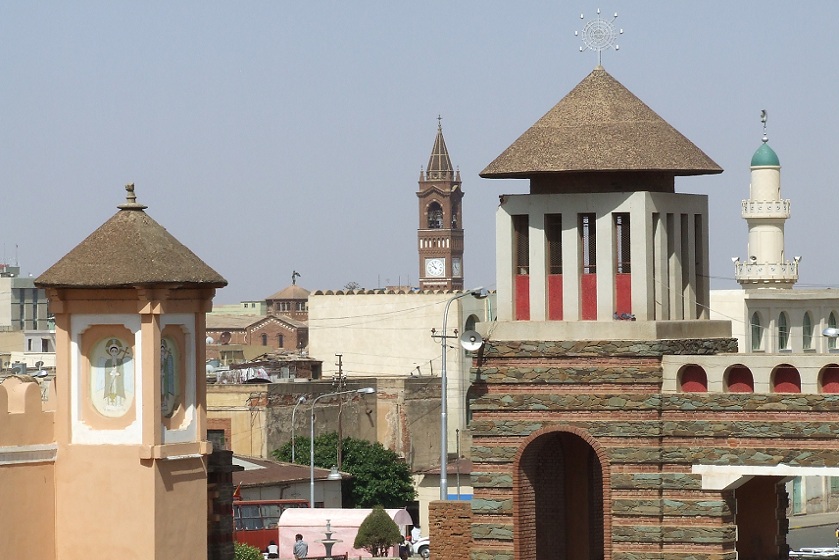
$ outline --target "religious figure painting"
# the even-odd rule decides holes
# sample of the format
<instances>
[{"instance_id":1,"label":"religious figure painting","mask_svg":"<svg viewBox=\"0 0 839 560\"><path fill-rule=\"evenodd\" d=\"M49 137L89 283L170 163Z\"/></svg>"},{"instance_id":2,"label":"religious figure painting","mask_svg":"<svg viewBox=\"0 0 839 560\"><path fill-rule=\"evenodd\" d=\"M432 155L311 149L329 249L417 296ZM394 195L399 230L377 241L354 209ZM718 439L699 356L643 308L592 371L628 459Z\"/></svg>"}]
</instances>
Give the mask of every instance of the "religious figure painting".
<instances>
[{"instance_id":1,"label":"religious figure painting","mask_svg":"<svg viewBox=\"0 0 839 560\"><path fill-rule=\"evenodd\" d=\"M94 346L90 361L92 371L90 376L91 386L91 401L98 412L108 417L120 417L128 410L132 403L135 389L134 384L134 364L130 346L123 340L117 337L110 337L101 340Z\"/></svg>"},{"instance_id":2,"label":"religious figure painting","mask_svg":"<svg viewBox=\"0 0 839 560\"><path fill-rule=\"evenodd\" d=\"M179 348L174 338L168 336L161 339L161 361L160 365L161 385L161 405L162 415L166 418L170 418L176 410L180 399L180 389L179 385L180 377L178 369L180 363Z\"/></svg>"}]
</instances>

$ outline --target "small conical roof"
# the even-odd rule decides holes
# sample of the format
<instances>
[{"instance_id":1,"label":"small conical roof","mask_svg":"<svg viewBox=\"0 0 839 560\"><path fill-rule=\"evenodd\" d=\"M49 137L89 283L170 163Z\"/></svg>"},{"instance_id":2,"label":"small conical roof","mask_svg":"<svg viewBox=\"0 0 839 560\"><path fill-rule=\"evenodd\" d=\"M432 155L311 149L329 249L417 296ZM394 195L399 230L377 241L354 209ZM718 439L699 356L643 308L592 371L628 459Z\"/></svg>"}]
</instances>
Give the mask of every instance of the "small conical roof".
<instances>
[{"instance_id":1,"label":"small conical roof","mask_svg":"<svg viewBox=\"0 0 839 560\"><path fill-rule=\"evenodd\" d=\"M427 175L428 179L450 177L453 170L452 165L442 132L441 120L438 116L438 128L427 169Z\"/></svg>"},{"instance_id":2,"label":"small conical roof","mask_svg":"<svg viewBox=\"0 0 839 560\"><path fill-rule=\"evenodd\" d=\"M227 281L175 238L164 228L145 213L146 206L136 203L132 185L125 186L128 192L126 204L120 205L117 213L34 281L38 287L61 287L94 288L140 286L155 286L171 284L219 288L227 285Z\"/></svg>"},{"instance_id":3,"label":"small conical roof","mask_svg":"<svg viewBox=\"0 0 839 560\"><path fill-rule=\"evenodd\" d=\"M649 171L680 175L692 175L721 173L722 169L703 152L599 66L479 174L486 178L523 178L546 174L609 171Z\"/></svg>"}]
</instances>

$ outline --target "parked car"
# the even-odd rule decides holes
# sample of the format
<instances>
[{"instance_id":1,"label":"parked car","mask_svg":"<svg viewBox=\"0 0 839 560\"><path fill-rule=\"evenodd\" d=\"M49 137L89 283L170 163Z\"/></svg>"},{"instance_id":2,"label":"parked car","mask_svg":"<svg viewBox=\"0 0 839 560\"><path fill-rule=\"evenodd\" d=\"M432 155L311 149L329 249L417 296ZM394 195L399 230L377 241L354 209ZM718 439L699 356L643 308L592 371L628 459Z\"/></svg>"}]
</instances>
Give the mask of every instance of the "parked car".
<instances>
[{"instance_id":1,"label":"parked car","mask_svg":"<svg viewBox=\"0 0 839 560\"><path fill-rule=\"evenodd\" d=\"M411 545L413 554L417 554L424 558L429 558L429 545L430 547L429 537L421 537L415 540Z\"/></svg>"}]
</instances>

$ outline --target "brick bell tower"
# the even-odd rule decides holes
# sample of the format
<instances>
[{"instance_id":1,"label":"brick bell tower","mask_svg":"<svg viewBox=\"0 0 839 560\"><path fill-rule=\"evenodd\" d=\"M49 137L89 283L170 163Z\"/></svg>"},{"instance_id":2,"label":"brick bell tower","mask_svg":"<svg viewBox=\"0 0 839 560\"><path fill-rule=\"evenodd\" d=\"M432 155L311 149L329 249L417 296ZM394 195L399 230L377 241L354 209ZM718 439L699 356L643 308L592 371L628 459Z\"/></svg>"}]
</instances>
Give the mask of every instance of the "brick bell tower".
<instances>
[{"instance_id":1,"label":"brick bell tower","mask_svg":"<svg viewBox=\"0 0 839 560\"><path fill-rule=\"evenodd\" d=\"M464 238L461 201L463 197L459 170L453 170L451 162L443 136L440 117L438 117L438 129L433 148L426 171L420 173L418 196L419 219L418 236L419 274L421 289L440 290L463 290L463 242Z\"/></svg>"}]
</instances>

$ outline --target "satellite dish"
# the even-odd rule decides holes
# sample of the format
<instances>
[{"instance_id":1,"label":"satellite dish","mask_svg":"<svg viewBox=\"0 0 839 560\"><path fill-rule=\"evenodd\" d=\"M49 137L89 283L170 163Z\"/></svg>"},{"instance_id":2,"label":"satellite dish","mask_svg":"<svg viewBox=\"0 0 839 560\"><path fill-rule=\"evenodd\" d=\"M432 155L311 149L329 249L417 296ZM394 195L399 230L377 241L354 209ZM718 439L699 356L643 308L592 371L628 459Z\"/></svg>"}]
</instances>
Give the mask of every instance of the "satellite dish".
<instances>
[{"instance_id":1,"label":"satellite dish","mask_svg":"<svg viewBox=\"0 0 839 560\"><path fill-rule=\"evenodd\" d=\"M212 336L207 336L205 341L207 345L208 344L213 344L214 342L214 340Z\"/></svg>"},{"instance_id":2,"label":"satellite dish","mask_svg":"<svg viewBox=\"0 0 839 560\"><path fill-rule=\"evenodd\" d=\"M483 339L479 333L473 330L470 330L463 333L460 337L460 345L467 351L477 351L483 344Z\"/></svg>"}]
</instances>

